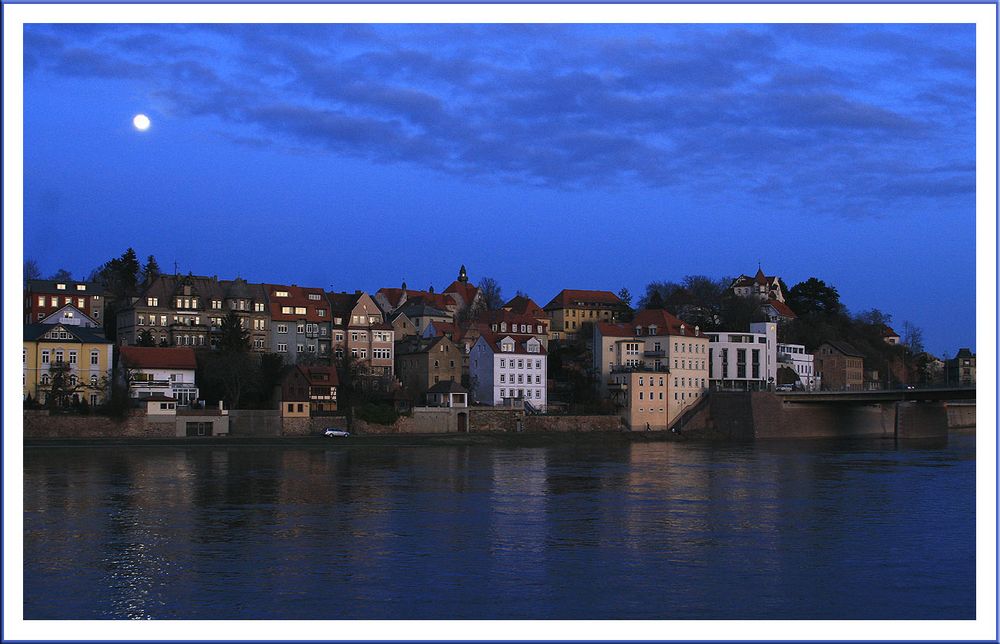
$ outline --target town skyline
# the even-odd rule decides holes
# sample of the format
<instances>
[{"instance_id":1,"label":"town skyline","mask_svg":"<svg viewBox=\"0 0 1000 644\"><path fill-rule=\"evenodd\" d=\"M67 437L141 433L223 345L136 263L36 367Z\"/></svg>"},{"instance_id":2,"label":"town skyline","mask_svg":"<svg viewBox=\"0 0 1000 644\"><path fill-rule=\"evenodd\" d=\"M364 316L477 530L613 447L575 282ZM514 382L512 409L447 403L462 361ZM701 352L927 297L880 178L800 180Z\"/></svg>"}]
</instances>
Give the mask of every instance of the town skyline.
<instances>
[{"instance_id":1,"label":"town skyline","mask_svg":"<svg viewBox=\"0 0 1000 644\"><path fill-rule=\"evenodd\" d=\"M814 276L837 288L852 313L876 308L923 328L927 350L940 354L975 345L974 25L47 25L25 27L25 257L38 260L45 276L66 267L78 278L129 246L158 258L164 271L226 276L371 292L383 287L442 288L461 262L478 278L493 276L511 296L517 289L543 300L565 288L629 290L638 298L648 283L699 274L719 279L763 269L792 285ZM152 120L146 132L131 125L140 112ZM104 221L112 223L100 236L88 232Z\"/></svg>"}]
</instances>

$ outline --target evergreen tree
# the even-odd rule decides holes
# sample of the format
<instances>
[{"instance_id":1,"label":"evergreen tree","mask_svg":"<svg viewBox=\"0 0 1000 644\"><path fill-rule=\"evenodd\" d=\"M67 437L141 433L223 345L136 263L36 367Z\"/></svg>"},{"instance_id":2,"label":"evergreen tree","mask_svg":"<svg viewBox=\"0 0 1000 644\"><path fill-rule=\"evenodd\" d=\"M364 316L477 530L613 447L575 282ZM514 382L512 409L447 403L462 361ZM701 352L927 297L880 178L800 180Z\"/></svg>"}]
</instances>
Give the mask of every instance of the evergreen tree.
<instances>
[{"instance_id":1,"label":"evergreen tree","mask_svg":"<svg viewBox=\"0 0 1000 644\"><path fill-rule=\"evenodd\" d=\"M59 268L54 274L49 277L50 280L57 281L72 281L73 279L71 272L64 268Z\"/></svg>"},{"instance_id":2,"label":"evergreen tree","mask_svg":"<svg viewBox=\"0 0 1000 644\"><path fill-rule=\"evenodd\" d=\"M249 351L250 347L250 333L243 325L243 319L233 311L231 309L223 319L220 329L221 333L218 345L219 349L224 353L244 353Z\"/></svg>"},{"instance_id":3,"label":"evergreen tree","mask_svg":"<svg viewBox=\"0 0 1000 644\"><path fill-rule=\"evenodd\" d=\"M143 347L155 347L156 343L155 339L149 329L143 329L138 335L136 345Z\"/></svg>"},{"instance_id":4,"label":"evergreen tree","mask_svg":"<svg viewBox=\"0 0 1000 644\"><path fill-rule=\"evenodd\" d=\"M28 280L36 280L41 278L41 272L37 262L33 259L24 259L24 285L26 286Z\"/></svg>"},{"instance_id":5,"label":"evergreen tree","mask_svg":"<svg viewBox=\"0 0 1000 644\"><path fill-rule=\"evenodd\" d=\"M142 270L142 283L145 285L149 285L157 277L161 274L160 268L154 256L149 254L145 265Z\"/></svg>"}]
</instances>

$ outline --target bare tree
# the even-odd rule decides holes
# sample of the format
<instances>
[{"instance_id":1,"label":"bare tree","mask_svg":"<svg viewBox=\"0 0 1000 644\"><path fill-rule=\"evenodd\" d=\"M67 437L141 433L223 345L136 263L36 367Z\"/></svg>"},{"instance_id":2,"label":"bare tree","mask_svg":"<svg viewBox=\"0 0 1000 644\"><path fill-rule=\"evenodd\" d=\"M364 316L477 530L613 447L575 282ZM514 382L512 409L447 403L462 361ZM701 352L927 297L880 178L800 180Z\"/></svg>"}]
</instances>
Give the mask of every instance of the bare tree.
<instances>
[{"instance_id":1,"label":"bare tree","mask_svg":"<svg viewBox=\"0 0 1000 644\"><path fill-rule=\"evenodd\" d=\"M481 293L483 302L486 310L496 310L501 308L504 302L501 293L501 287L495 279L490 277L483 277L479 282L478 287Z\"/></svg>"},{"instance_id":2,"label":"bare tree","mask_svg":"<svg viewBox=\"0 0 1000 644\"><path fill-rule=\"evenodd\" d=\"M904 321L903 328L902 344L913 354L918 354L923 353L924 349L922 330L914 324L908 321Z\"/></svg>"}]
</instances>

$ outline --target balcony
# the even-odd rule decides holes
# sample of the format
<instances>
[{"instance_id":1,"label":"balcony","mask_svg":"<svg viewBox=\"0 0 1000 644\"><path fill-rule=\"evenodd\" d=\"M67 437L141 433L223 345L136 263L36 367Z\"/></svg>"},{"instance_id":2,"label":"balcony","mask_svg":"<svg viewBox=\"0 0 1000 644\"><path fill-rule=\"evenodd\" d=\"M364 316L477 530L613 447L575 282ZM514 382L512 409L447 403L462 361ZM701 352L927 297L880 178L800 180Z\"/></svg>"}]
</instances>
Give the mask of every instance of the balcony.
<instances>
[{"instance_id":1,"label":"balcony","mask_svg":"<svg viewBox=\"0 0 1000 644\"><path fill-rule=\"evenodd\" d=\"M658 358L662 358L666 356L666 351L661 349L659 350L647 350L643 352L643 357Z\"/></svg>"},{"instance_id":2,"label":"balcony","mask_svg":"<svg viewBox=\"0 0 1000 644\"><path fill-rule=\"evenodd\" d=\"M649 365L642 364L638 365L617 365L611 368L611 373L651 372L662 373L670 373L670 368L666 365Z\"/></svg>"},{"instance_id":3,"label":"balcony","mask_svg":"<svg viewBox=\"0 0 1000 644\"><path fill-rule=\"evenodd\" d=\"M606 388L610 391L625 391L627 388L627 384L623 383L609 382Z\"/></svg>"}]
</instances>

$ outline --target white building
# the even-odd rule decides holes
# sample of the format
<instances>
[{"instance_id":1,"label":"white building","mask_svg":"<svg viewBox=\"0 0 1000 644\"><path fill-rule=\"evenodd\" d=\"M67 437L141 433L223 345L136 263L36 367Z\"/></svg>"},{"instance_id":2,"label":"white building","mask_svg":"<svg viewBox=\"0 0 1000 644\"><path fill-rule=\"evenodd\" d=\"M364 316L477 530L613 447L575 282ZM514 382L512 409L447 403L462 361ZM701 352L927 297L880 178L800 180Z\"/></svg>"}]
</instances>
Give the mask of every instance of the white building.
<instances>
[{"instance_id":1,"label":"white building","mask_svg":"<svg viewBox=\"0 0 1000 644\"><path fill-rule=\"evenodd\" d=\"M814 371L814 356L807 352L804 345L794 344L777 344L777 358L779 367L787 367L793 370L798 377L801 388L806 391L815 391L820 389L820 378ZM800 388L797 384L796 388Z\"/></svg>"},{"instance_id":2,"label":"white building","mask_svg":"<svg viewBox=\"0 0 1000 644\"><path fill-rule=\"evenodd\" d=\"M765 390L775 384L778 366L777 357L776 323L772 322L751 323L750 332L709 332L709 379L714 389L729 390Z\"/></svg>"},{"instance_id":3,"label":"white building","mask_svg":"<svg viewBox=\"0 0 1000 644\"><path fill-rule=\"evenodd\" d=\"M44 318L40 323L44 325L61 324L71 326L76 326L88 328L99 328L101 325L94 319L72 304L66 304L57 311Z\"/></svg>"},{"instance_id":4,"label":"white building","mask_svg":"<svg viewBox=\"0 0 1000 644\"><path fill-rule=\"evenodd\" d=\"M198 399L198 388L195 382L196 361L194 350L188 347L150 347L124 346L121 349L119 368L129 376L129 395L133 398L145 398L159 394L173 398L179 406L189 405Z\"/></svg>"},{"instance_id":5,"label":"white building","mask_svg":"<svg viewBox=\"0 0 1000 644\"><path fill-rule=\"evenodd\" d=\"M547 357L545 349L537 338L527 335L499 334L483 332L471 348L469 366L471 387L473 398L483 404L496 406L522 403L543 412L547 403Z\"/></svg>"}]
</instances>

